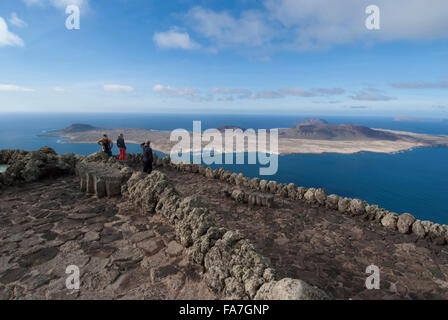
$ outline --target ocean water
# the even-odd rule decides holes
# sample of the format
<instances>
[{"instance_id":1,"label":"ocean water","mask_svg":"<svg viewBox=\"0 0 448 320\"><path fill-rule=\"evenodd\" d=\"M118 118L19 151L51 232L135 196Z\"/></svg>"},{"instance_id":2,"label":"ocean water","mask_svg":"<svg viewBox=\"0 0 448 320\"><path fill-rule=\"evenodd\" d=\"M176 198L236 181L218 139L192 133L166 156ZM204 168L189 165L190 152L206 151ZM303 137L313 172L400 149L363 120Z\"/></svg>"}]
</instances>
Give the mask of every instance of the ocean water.
<instances>
[{"instance_id":1,"label":"ocean water","mask_svg":"<svg viewBox=\"0 0 448 320\"><path fill-rule=\"evenodd\" d=\"M448 148L418 148L394 154L385 154L366 152L347 155L330 153L318 155L305 154L291 155L283 155L279 157L279 169L276 175L259 177L268 180L274 180L284 183L294 182L298 185L308 187L324 187L327 192L349 197L362 199L397 213L410 212L418 218L448 224L448 209L446 202L448 191ZM224 125L234 125L246 128L280 128L291 127L302 120L302 116L286 115L270 116L258 115L254 116L238 115L184 115L88 114L14 114L0 114L0 149L16 149L35 150L45 145L52 147L59 153L74 153L86 155L98 151L99 147L94 144L78 144L64 143L62 139L47 137L37 137L38 134L52 130L64 128L74 123L82 123L104 127L120 126L164 130L180 128L192 130L192 120L202 120L202 129L212 128ZM369 117L331 117L316 116L334 124L348 123L365 125L371 127L424 133L448 135L448 124L433 122L396 122L391 118ZM255 165L221 165L235 172L241 172L250 177L258 176L259 167ZM128 152L135 153L140 151L139 146L128 144ZM119 153L114 146L114 154Z\"/></svg>"}]
</instances>

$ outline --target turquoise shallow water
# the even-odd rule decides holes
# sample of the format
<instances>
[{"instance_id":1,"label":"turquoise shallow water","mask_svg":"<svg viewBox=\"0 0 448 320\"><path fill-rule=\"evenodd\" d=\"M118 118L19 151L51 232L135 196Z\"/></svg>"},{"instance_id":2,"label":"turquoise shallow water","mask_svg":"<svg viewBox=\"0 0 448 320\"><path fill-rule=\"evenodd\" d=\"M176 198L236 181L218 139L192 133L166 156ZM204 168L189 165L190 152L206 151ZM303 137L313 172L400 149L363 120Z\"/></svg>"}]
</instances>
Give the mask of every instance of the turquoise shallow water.
<instances>
[{"instance_id":1,"label":"turquoise shallow water","mask_svg":"<svg viewBox=\"0 0 448 320\"><path fill-rule=\"evenodd\" d=\"M262 178L287 183L292 182L304 187L323 187L329 192L343 196L359 198L398 213L409 212L421 219L426 219L442 223L448 223L448 208L445 204L448 192L448 148L418 148L413 150L392 154L384 154L364 152L350 155L335 154L307 155L285 155L279 157L279 170L276 175ZM203 129L226 125L235 125L247 128L260 128L291 127L303 117L290 115L274 116L236 116L170 115L122 115L68 114L2 114L0 118L0 149L16 149L35 150L47 144L59 153L71 152L85 155L98 151L98 146L91 144L78 144L62 143L61 139L42 137L36 135L45 131L63 128L73 123L85 123L97 126L119 126L171 130L177 128L192 129L192 120L203 120ZM417 122L397 122L387 118L360 118L319 116L332 123L355 123L373 127L436 134L448 134L448 123ZM258 176L258 165L222 165L228 169L253 177ZM139 146L129 144L128 151L134 153L140 151ZM119 151L114 149L115 155Z\"/></svg>"}]
</instances>

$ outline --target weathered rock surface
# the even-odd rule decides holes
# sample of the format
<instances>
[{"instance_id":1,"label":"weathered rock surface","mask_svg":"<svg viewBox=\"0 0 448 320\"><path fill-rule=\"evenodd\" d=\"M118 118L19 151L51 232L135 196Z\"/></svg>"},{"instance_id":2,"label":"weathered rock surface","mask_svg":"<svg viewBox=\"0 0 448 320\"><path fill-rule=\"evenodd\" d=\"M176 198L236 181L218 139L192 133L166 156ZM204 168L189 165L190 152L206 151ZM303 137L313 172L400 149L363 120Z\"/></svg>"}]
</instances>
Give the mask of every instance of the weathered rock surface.
<instances>
[{"instance_id":1,"label":"weathered rock surface","mask_svg":"<svg viewBox=\"0 0 448 320\"><path fill-rule=\"evenodd\" d=\"M0 164L8 164L9 166L4 174L0 174L0 184L9 185L14 185L36 181L40 179L52 177L51 178L66 174L73 174L76 161L76 157L72 154L57 155L54 150L48 147L44 147L39 150L28 152L20 150L0 150Z\"/></svg>"},{"instance_id":2,"label":"weathered rock surface","mask_svg":"<svg viewBox=\"0 0 448 320\"><path fill-rule=\"evenodd\" d=\"M300 280L288 278L285 278L279 281L272 281L263 285L259 290L255 298L257 300L325 300L330 299L323 291L304 282Z\"/></svg>"},{"instance_id":3,"label":"weathered rock surface","mask_svg":"<svg viewBox=\"0 0 448 320\"><path fill-rule=\"evenodd\" d=\"M202 268L198 265L189 261L185 248L176 240L175 230L166 219L159 216L143 216L134 209L132 205L118 198L102 199L91 197L79 190L79 180L72 176L25 184L19 187L9 187L0 194L0 298L5 299L216 299L216 295L211 292L203 279ZM68 276L65 272L69 265L79 266L81 279L80 290L68 290L64 284Z\"/></svg>"},{"instance_id":4,"label":"weathered rock surface","mask_svg":"<svg viewBox=\"0 0 448 320\"><path fill-rule=\"evenodd\" d=\"M324 291L330 298L345 299L448 299L446 287L448 280L448 255L445 248L436 244L434 237L424 235L420 239L414 230L420 225L425 233L425 227L420 223L414 222L411 227L412 232L404 234L397 231L398 216L376 206L365 206L365 213L361 210L353 214L350 209L352 199L327 196L326 205L317 207L314 190L308 194L314 202L310 206L303 197L308 190L298 186L295 199L274 194L275 208L259 207L252 207L223 196L222 190L233 189L226 181L214 180L210 183L207 177L195 174L180 175L173 171L165 170L165 174L182 196L194 196L199 198L202 206L207 208L216 221L217 227L202 237L203 241L193 246L196 258L201 261L201 246L209 248L211 243L223 237L219 229L236 230L252 242L256 250L270 261L270 265L276 272L276 279L291 278L303 280L311 286L316 286ZM372 264L378 265L381 273L381 290L369 290L365 288L366 267ZM224 276L217 276L215 281L231 287L233 292L242 292L242 286L230 281ZM437 232L444 228L424 222L428 233L432 230ZM390 221L391 230L382 226L381 221L386 215ZM251 187L239 186L239 190L249 193L253 192ZM267 287L270 281L266 281L261 287ZM298 201L301 193L304 201ZM260 189L264 181L260 180Z\"/></svg>"},{"instance_id":5,"label":"weathered rock surface","mask_svg":"<svg viewBox=\"0 0 448 320\"><path fill-rule=\"evenodd\" d=\"M405 213L401 215L400 215L397 222L397 227L399 232L402 233L409 233L412 229L411 227L415 220L414 216L410 215L412 214Z\"/></svg>"},{"instance_id":6,"label":"weathered rock surface","mask_svg":"<svg viewBox=\"0 0 448 320\"><path fill-rule=\"evenodd\" d=\"M408 214L398 215L356 199L341 198L336 195L327 196L323 189L306 188L249 178L228 171L189 164L174 165L167 158L154 160L163 172L155 170L151 175L135 173L127 165L137 168L142 164L138 156L131 156L125 163L98 153L88 157L55 155L51 149L45 148L33 154L20 151L0 151L0 163L22 163L24 167L12 171L10 184L22 184L22 189L4 188L0 198L0 296L6 299L53 298L138 298L167 299L187 297L246 299L312 299L339 298L386 299L447 298L448 260L445 246L448 240L448 226L419 220ZM62 178L23 185L26 175L31 181L72 172L76 162L78 171L93 172L81 183L81 188L97 195L98 199L89 197L76 189L71 181ZM74 264L75 259L82 269L82 290L66 293L64 263ZM381 268L381 290L367 290L364 286L366 266L373 263ZM266 195L277 203L275 209L262 203ZM124 194L124 199L115 198L102 200L103 195ZM239 187L232 192L224 192L235 185ZM107 181L117 182L108 186ZM72 169L64 170L64 164ZM1 175L1 184L6 176Z\"/></svg>"}]
</instances>

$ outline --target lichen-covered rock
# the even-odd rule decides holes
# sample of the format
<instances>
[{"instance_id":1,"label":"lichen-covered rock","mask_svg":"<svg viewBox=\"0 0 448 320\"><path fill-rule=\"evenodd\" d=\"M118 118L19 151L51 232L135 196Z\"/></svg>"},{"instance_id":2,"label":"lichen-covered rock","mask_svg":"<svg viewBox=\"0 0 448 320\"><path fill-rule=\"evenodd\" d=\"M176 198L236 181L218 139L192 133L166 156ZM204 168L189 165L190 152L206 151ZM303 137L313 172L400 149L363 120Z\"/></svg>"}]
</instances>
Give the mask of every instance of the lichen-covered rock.
<instances>
[{"instance_id":1,"label":"lichen-covered rock","mask_svg":"<svg viewBox=\"0 0 448 320\"><path fill-rule=\"evenodd\" d=\"M54 150L48 147L44 147L39 150L29 152L18 150L2 150L2 163L10 164L6 171L2 175L2 183L6 185L12 185L36 181L40 179L59 176L65 174L74 174L75 170L76 158L73 154L57 155Z\"/></svg>"},{"instance_id":2,"label":"lichen-covered rock","mask_svg":"<svg viewBox=\"0 0 448 320\"><path fill-rule=\"evenodd\" d=\"M99 162L106 161L110 158L109 157L106 153L102 151L99 151L92 154L91 154L85 158L85 161L90 162Z\"/></svg>"},{"instance_id":3,"label":"lichen-covered rock","mask_svg":"<svg viewBox=\"0 0 448 320\"><path fill-rule=\"evenodd\" d=\"M382 218L381 223L384 227L385 227L389 229L395 230L397 227L398 215L395 213L389 212Z\"/></svg>"},{"instance_id":4,"label":"lichen-covered rock","mask_svg":"<svg viewBox=\"0 0 448 320\"><path fill-rule=\"evenodd\" d=\"M309 188L304 195L304 199L309 203L314 203L316 202L315 193L316 189L314 188Z\"/></svg>"},{"instance_id":5,"label":"lichen-covered rock","mask_svg":"<svg viewBox=\"0 0 448 320\"><path fill-rule=\"evenodd\" d=\"M255 190L259 190L260 180L259 178L254 178L250 180L250 187Z\"/></svg>"},{"instance_id":6,"label":"lichen-covered rock","mask_svg":"<svg viewBox=\"0 0 448 320\"><path fill-rule=\"evenodd\" d=\"M379 209L380 208L376 205L366 205L365 209L367 217L370 220L375 220L376 214L376 213Z\"/></svg>"},{"instance_id":7,"label":"lichen-covered rock","mask_svg":"<svg viewBox=\"0 0 448 320\"><path fill-rule=\"evenodd\" d=\"M420 220L416 220L412 225L412 233L416 235L420 238L421 238L425 237L426 233L425 229L422 224Z\"/></svg>"},{"instance_id":8,"label":"lichen-covered rock","mask_svg":"<svg viewBox=\"0 0 448 320\"><path fill-rule=\"evenodd\" d=\"M267 191L269 191L271 193L275 194L277 190L277 182L275 181L269 181L267 185Z\"/></svg>"},{"instance_id":9,"label":"lichen-covered rock","mask_svg":"<svg viewBox=\"0 0 448 320\"><path fill-rule=\"evenodd\" d=\"M213 291L228 299L243 299L254 298L258 287L262 285L265 281L263 276L268 266L266 259L258 254L251 243L247 240L238 232L227 231L221 239L217 240L215 244L206 255L204 259L204 265L207 271L204 277L206 282Z\"/></svg>"},{"instance_id":10,"label":"lichen-covered rock","mask_svg":"<svg viewBox=\"0 0 448 320\"><path fill-rule=\"evenodd\" d=\"M290 183L287 185L288 197L291 199L296 199L297 195L297 188L295 184L294 183Z\"/></svg>"},{"instance_id":11,"label":"lichen-covered rock","mask_svg":"<svg viewBox=\"0 0 448 320\"><path fill-rule=\"evenodd\" d=\"M431 228L433 224L433 222L426 220L422 221L421 220L422 227L423 225L426 234L428 234L429 233Z\"/></svg>"},{"instance_id":12,"label":"lichen-covered rock","mask_svg":"<svg viewBox=\"0 0 448 320\"><path fill-rule=\"evenodd\" d=\"M217 176L217 171L216 171L209 167L207 167L205 171L205 176L209 178L215 179L219 176Z\"/></svg>"},{"instance_id":13,"label":"lichen-covered rock","mask_svg":"<svg viewBox=\"0 0 448 320\"><path fill-rule=\"evenodd\" d=\"M244 184L244 178L245 178L243 174L241 173L240 173L236 175L235 180L235 184L238 186L243 186Z\"/></svg>"},{"instance_id":14,"label":"lichen-covered rock","mask_svg":"<svg viewBox=\"0 0 448 320\"><path fill-rule=\"evenodd\" d=\"M238 202L244 202L245 197L245 193L241 190L237 189L238 190L234 190L231 195L232 199L233 199Z\"/></svg>"},{"instance_id":15,"label":"lichen-covered rock","mask_svg":"<svg viewBox=\"0 0 448 320\"><path fill-rule=\"evenodd\" d=\"M429 232L430 234L433 238L442 237L444 232L444 231L441 225L436 223L433 223L429 228Z\"/></svg>"},{"instance_id":16,"label":"lichen-covered rock","mask_svg":"<svg viewBox=\"0 0 448 320\"><path fill-rule=\"evenodd\" d=\"M304 199L304 196L307 191L307 188L303 187L298 187L297 190L296 195L296 199L300 200Z\"/></svg>"},{"instance_id":17,"label":"lichen-covered rock","mask_svg":"<svg viewBox=\"0 0 448 320\"><path fill-rule=\"evenodd\" d=\"M354 215L361 215L366 213L365 209L366 205L367 204L363 201L359 199L354 199L350 201L350 212Z\"/></svg>"},{"instance_id":18,"label":"lichen-covered rock","mask_svg":"<svg viewBox=\"0 0 448 320\"><path fill-rule=\"evenodd\" d=\"M259 190L263 192L267 191L267 187L268 181L263 179L261 180L260 181Z\"/></svg>"},{"instance_id":19,"label":"lichen-covered rock","mask_svg":"<svg viewBox=\"0 0 448 320\"><path fill-rule=\"evenodd\" d=\"M224 229L226 228L210 227L204 235L202 235L199 239L195 240L192 246L188 248L187 253L190 260L191 261L198 264L203 265L205 256L210 249L215 245L216 241L222 238L224 234L229 230Z\"/></svg>"},{"instance_id":20,"label":"lichen-covered rock","mask_svg":"<svg viewBox=\"0 0 448 320\"><path fill-rule=\"evenodd\" d=\"M327 195L325 190L321 188L317 188L319 189L315 190L314 196L318 204L324 206L326 203Z\"/></svg>"},{"instance_id":21,"label":"lichen-covered rock","mask_svg":"<svg viewBox=\"0 0 448 320\"><path fill-rule=\"evenodd\" d=\"M399 232L405 234L410 232L412 224L415 222L415 217L412 215L408 213L404 213L399 216L397 223L397 227Z\"/></svg>"},{"instance_id":22,"label":"lichen-covered rock","mask_svg":"<svg viewBox=\"0 0 448 320\"><path fill-rule=\"evenodd\" d=\"M288 196L288 190L286 185L282 184L278 184L276 190L277 188L276 194L284 198L287 198Z\"/></svg>"},{"instance_id":23,"label":"lichen-covered rock","mask_svg":"<svg viewBox=\"0 0 448 320\"><path fill-rule=\"evenodd\" d=\"M325 205L328 208L334 210L338 210L338 206L339 198L340 198L338 195L332 194L328 196L327 197Z\"/></svg>"},{"instance_id":24,"label":"lichen-covered rock","mask_svg":"<svg viewBox=\"0 0 448 320\"><path fill-rule=\"evenodd\" d=\"M279 281L272 281L264 284L258 291L255 297L255 300L327 300L330 298L323 291L317 288L312 286L301 280L293 279L289 278L285 278Z\"/></svg>"},{"instance_id":25,"label":"lichen-covered rock","mask_svg":"<svg viewBox=\"0 0 448 320\"><path fill-rule=\"evenodd\" d=\"M342 213L345 213L349 211L350 207L350 205L351 199L347 198L340 198L338 202L338 211Z\"/></svg>"}]
</instances>

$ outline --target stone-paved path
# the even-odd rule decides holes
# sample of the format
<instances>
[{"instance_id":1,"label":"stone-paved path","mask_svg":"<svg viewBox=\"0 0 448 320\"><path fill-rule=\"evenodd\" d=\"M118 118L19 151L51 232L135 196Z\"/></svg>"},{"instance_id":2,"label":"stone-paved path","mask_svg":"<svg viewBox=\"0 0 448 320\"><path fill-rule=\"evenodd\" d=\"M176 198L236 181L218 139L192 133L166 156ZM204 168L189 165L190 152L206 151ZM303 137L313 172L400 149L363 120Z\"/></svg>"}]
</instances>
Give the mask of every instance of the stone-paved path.
<instances>
[{"instance_id":1,"label":"stone-paved path","mask_svg":"<svg viewBox=\"0 0 448 320\"><path fill-rule=\"evenodd\" d=\"M11 188L0 190L0 299L216 299L202 281L202 269L198 266L189 264L182 246L176 241L174 230L168 223L158 216L147 217L136 212L119 198L103 199L98 200L79 191L79 180L72 176L29 184L19 188ZM80 290L67 290L65 283L68 276L65 272L68 265L75 265L79 267L81 275Z\"/></svg>"},{"instance_id":2,"label":"stone-paved path","mask_svg":"<svg viewBox=\"0 0 448 320\"><path fill-rule=\"evenodd\" d=\"M362 217L351 217L332 210L312 207L302 202L275 197L275 208L256 207L252 209L246 204L236 202L223 196L222 190L234 191L237 187L218 180L212 180L197 174L185 173L164 169L169 178L184 196L198 194L204 207L208 207L219 224L233 230L239 230L256 245L260 253L268 257L280 276L302 279L324 290L335 298L346 299L448 299L448 247L439 247L426 240L419 240L413 235L403 235L395 231L390 231L373 222L364 221ZM380 268L380 290L367 290L365 286L366 275L365 268L373 263Z\"/></svg>"}]
</instances>

